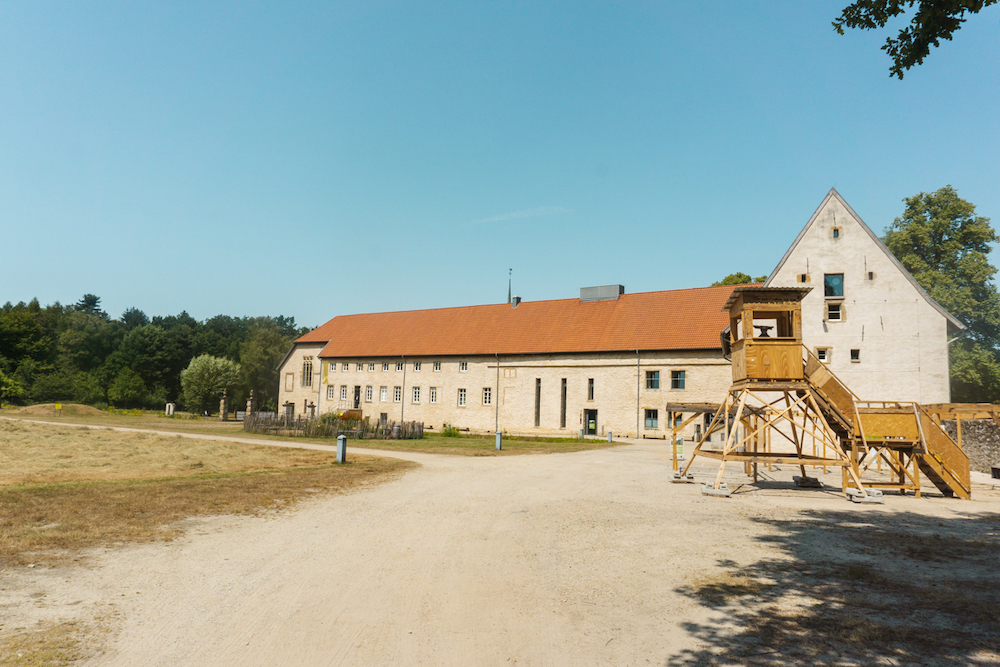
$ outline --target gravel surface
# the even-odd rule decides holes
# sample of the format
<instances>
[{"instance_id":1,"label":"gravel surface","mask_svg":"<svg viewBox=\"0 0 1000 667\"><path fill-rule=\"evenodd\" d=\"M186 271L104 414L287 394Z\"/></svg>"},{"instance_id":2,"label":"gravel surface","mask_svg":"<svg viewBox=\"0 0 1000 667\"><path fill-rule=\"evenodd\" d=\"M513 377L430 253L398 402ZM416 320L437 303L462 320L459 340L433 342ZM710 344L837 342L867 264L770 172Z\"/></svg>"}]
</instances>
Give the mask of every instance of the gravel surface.
<instances>
[{"instance_id":1,"label":"gravel surface","mask_svg":"<svg viewBox=\"0 0 1000 667\"><path fill-rule=\"evenodd\" d=\"M617 448L566 454L491 458L348 450L418 461L422 467L393 482L339 496L324 496L264 517L219 517L189 521L186 536L167 544L120 547L92 552L83 565L54 569L19 569L0 573L0 608L9 627L45 620L97 620L110 630L87 665L115 666L170 665L660 665L707 648L692 627L725 626L728 612L686 593L695 583L760 560L789 558L775 542L776 522L794 519L806 511L848 512L891 522L895 513L945 518L997 512L1000 498L995 492L978 501L889 496L883 506L852 506L835 489L797 490L784 483L743 487L730 499L704 497L696 485L670 484L669 452L663 441L641 441ZM726 478L734 489L746 480L732 464ZM839 486L839 470L824 479ZM774 476L799 474L789 466Z\"/></svg>"}]
</instances>

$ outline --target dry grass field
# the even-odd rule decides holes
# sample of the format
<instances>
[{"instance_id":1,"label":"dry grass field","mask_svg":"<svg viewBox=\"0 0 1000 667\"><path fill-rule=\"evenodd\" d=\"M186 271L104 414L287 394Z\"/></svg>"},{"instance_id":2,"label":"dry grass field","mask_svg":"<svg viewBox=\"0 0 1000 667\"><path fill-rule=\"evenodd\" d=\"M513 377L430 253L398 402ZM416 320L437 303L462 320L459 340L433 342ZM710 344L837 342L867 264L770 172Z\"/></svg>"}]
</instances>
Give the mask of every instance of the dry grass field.
<instances>
[{"instance_id":1,"label":"dry grass field","mask_svg":"<svg viewBox=\"0 0 1000 667\"><path fill-rule=\"evenodd\" d=\"M178 531L173 524L183 518L207 514L256 512L282 506L316 492L343 490L392 478L414 464L402 461L352 455L347 465L335 465L333 453L148 434L88 429L0 420L0 566L55 562L74 557L83 548L114 543L170 539Z\"/></svg>"}]
</instances>

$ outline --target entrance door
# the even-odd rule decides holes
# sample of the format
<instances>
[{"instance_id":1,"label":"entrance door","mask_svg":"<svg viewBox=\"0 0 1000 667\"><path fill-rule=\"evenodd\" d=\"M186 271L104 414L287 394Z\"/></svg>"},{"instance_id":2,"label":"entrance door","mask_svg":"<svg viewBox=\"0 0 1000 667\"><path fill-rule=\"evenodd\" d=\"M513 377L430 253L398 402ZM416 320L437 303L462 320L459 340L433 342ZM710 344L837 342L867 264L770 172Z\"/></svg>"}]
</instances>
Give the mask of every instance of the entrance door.
<instances>
[{"instance_id":1,"label":"entrance door","mask_svg":"<svg viewBox=\"0 0 1000 667\"><path fill-rule=\"evenodd\" d=\"M354 396L353 409L360 409L361 399L361 386L354 386Z\"/></svg>"},{"instance_id":2,"label":"entrance door","mask_svg":"<svg viewBox=\"0 0 1000 667\"><path fill-rule=\"evenodd\" d=\"M597 410L584 410L584 426L585 434L590 435L597 435Z\"/></svg>"}]
</instances>

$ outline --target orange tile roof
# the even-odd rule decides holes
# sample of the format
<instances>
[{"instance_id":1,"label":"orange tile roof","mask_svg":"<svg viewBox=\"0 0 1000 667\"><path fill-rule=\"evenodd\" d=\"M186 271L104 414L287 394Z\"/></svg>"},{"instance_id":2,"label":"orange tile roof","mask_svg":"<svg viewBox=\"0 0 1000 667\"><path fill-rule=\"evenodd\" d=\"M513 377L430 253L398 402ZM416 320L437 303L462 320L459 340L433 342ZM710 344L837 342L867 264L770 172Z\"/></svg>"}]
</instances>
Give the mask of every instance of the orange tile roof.
<instances>
[{"instance_id":1,"label":"orange tile roof","mask_svg":"<svg viewBox=\"0 0 1000 667\"><path fill-rule=\"evenodd\" d=\"M297 343L328 342L320 357L367 357L537 354L650 350L720 349L719 333L728 323L728 314L721 310L733 286L712 287L630 294L611 300L582 302L578 299L523 302L516 308L503 304L339 316L298 339Z\"/></svg>"}]
</instances>

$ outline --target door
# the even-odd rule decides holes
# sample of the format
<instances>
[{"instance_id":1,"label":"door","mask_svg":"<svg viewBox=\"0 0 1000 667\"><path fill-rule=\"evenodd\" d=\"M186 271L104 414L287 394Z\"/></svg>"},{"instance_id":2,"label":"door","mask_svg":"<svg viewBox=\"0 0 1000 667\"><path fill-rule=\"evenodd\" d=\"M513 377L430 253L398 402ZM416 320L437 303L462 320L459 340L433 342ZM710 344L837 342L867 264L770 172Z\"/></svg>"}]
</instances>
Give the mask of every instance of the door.
<instances>
[{"instance_id":1,"label":"door","mask_svg":"<svg viewBox=\"0 0 1000 667\"><path fill-rule=\"evenodd\" d=\"M353 409L360 409L361 399L361 386L354 386L354 396Z\"/></svg>"},{"instance_id":2,"label":"door","mask_svg":"<svg viewBox=\"0 0 1000 667\"><path fill-rule=\"evenodd\" d=\"M585 434L590 435L597 435L597 410L584 410L584 426Z\"/></svg>"}]
</instances>

